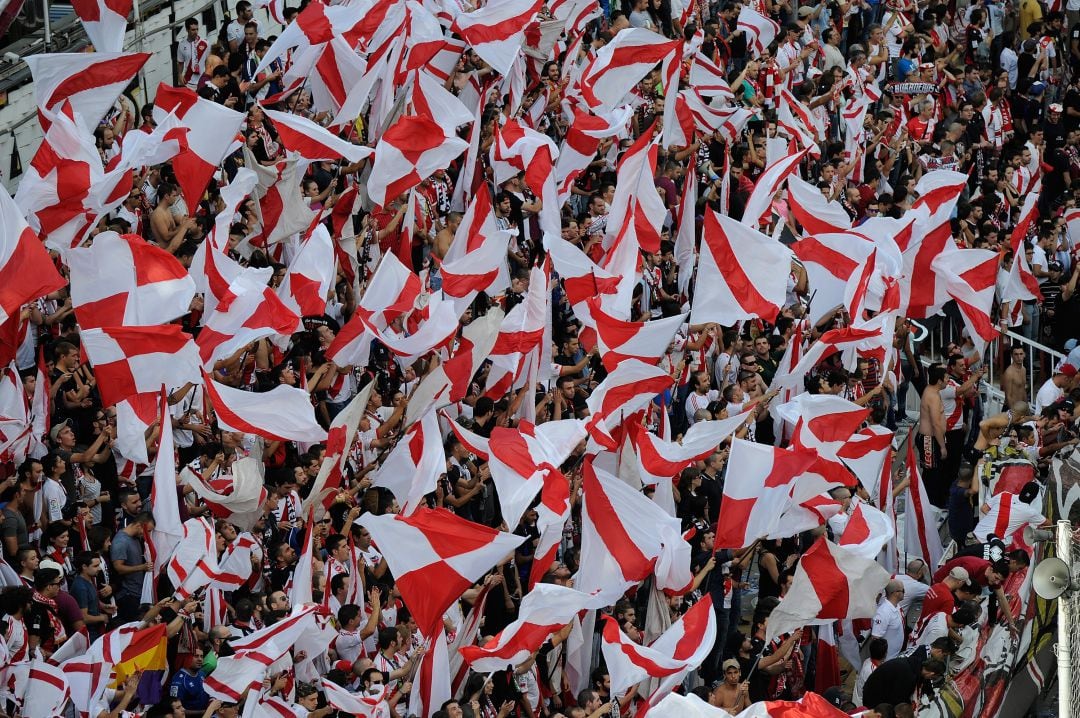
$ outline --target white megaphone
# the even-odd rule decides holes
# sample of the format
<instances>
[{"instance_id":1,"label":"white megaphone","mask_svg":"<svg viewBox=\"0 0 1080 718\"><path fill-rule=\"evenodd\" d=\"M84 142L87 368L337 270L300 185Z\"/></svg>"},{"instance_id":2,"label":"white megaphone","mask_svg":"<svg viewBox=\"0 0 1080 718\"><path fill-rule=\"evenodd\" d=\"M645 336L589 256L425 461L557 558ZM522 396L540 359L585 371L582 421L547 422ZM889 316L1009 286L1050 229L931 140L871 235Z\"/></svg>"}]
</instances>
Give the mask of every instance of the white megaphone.
<instances>
[{"instance_id":1,"label":"white megaphone","mask_svg":"<svg viewBox=\"0 0 1080 718\"><path fill-rule=\"evenodd\" d=\"M1045 559L1035 567L1032 577L1032 585L1036 593L1045 600L1052 600L1058 598L1073 586L1071 567L1060 558L1052 557Z\"/></svg>"}]
</instances>

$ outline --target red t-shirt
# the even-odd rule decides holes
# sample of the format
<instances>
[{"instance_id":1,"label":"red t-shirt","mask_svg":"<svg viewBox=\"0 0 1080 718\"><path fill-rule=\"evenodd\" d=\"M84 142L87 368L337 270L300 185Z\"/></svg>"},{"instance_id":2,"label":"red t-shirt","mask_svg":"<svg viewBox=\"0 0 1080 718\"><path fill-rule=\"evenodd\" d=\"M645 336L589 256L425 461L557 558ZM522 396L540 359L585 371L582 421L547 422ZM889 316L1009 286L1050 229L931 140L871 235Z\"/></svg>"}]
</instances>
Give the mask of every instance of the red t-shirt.
<instances>
[{"instance_id":1,"label":"red t-shirt","mask_svg":"<svg viewBox=\"0 0 1080 718\"><path fill-rule=\"evenodd\" d=\"M955 598L947 585L942 582L935 582L928 590L924 598L918 623L920 627L933 616L941 612L952 613L955 605Z\"/></svg>"},{"instance_id":2,"label":"red t-shirt","mask_svg":"<svg viewBox=\"0 0 1080 718\"><path fill-rule=\"evenodd\" d=\"M987 571L991 565L989 561L975 556L963 556L952 559L940 568L934 575L935 582L942 581L947 574L955 567L962 567L967 571L971 580L984 587L988 586Z\"/></svg>"}]
</instances>

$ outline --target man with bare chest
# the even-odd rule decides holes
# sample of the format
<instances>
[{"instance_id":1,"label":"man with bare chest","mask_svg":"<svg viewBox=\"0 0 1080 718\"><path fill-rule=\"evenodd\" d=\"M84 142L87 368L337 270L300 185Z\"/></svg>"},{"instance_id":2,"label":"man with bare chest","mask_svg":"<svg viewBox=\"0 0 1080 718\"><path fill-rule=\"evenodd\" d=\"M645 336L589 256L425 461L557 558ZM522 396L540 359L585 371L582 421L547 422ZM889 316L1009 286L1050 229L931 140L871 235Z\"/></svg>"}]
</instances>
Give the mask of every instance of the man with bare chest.
<instances>
[{"instance_id":1,"label":"man with bare chest","mask_svg":"<svg viewBox=\"0 0 1080 718\"><path fill-rule=\"evenodd\" d=\"M1008 367L1004 370L1001 380L1001 387L1005 397L1004 406L1011 406L1018 402L1027 402L1029 395L1027 372L1025 366L1026 353L1024 347L1019 344L1014 344L1011 350L1011 361Z\"/></svg>"},{"instance_id":2,"label":"man with bare chest","mask_svg":"<svg viewBox=\"0 0 1080 718\"><path fill-rule=\"evenodd\" d=\"M944 507L947 500L951 477L946 476L942 465L948 454L945 435L946 423L941 391L946 385L947 374L944 365L935 362L927 369L927 385L922 394L921 401L918 433L916 437L916 446L928 498L935 506Z\"/></svg>"}]
</instances>

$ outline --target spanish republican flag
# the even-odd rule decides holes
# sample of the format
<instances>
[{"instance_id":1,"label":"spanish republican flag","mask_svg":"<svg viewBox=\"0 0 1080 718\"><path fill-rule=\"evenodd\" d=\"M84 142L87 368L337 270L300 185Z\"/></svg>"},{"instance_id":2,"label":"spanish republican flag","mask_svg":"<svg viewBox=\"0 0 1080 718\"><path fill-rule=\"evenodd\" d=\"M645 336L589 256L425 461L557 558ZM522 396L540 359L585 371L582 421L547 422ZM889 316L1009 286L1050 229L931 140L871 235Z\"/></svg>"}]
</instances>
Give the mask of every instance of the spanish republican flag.
<instances>
[{"instance_id":1,"label":"spanish republican flag","mask_svg":"<svg viewBox=\"0 0 1080 718\"><path fill-rule=\"evenodd\" d=\"M120 660L114 667L116 681L118 685L123 683L129 675L140 671L153 670L163 670L167 668L167 632L165 624L157 624L144 629L136 630L131 636L130 641L122 650Z\"/></svg>"}]
</instances>

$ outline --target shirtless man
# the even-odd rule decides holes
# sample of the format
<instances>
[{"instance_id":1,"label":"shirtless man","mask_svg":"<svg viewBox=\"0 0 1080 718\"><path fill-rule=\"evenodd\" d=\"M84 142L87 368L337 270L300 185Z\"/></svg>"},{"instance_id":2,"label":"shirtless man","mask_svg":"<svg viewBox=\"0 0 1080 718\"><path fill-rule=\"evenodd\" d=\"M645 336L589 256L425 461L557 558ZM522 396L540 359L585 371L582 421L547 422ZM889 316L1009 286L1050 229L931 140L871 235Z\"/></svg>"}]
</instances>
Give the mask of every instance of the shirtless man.
<instances>
[{"instance_id":1,"label":"shirtless man","mask_svg":"<svg viewBox=\"0 0 1080 718\"><path fill-rule=\"evenodd\" d=\"M1011 351L1011 362L1002 374L1001 387L1005 397L1005 405L1010 407L1019 402L1024 402L1029 395L1027 377L1027 371L1024 364L1026 356L1026 352L1023 346L1019 344L1013 344Z\"/></svg>"},{"instance_id":2,"label":"shirtless man","mask_svg":"<svg viewBox=\"0 0 1080 718\"><path fill-rule=\"evenodd\" d=\"M741 712L750 705L748 693L748 682L740 682L741 676L741 670L739 662L733 658L724 661L723 665L724 681L718 684L710 691L708 698L709 704L720 708L733 715Z\"/></svg>"},{"instance_id":3,"label":"shirtless man","mask_svg":"<svg viewBox=\"0 0 1080 718\"><path fill-rule=\"evenodd\" d=\"M447 217L447 221L446 226L439 230L434 239L433 246L433 252L440 261L444 259L462 219L462 214L455 212L451 212Z\"/></svg>"},{"instance_id":4,"label":"shirtless man","mask_svg":"<svg viewBox=\"0 0 1080 718\"><path fill-rule=\"evenodd\" d=\"M919 453L921 466L929 500L939 508L945 507L952 477L945 476L942 467L943 462L948 456L945 434L946 423L941 391L946 387L947 375L945 367L939 363L930 364L927 373L927 385L922 394L916 449Z\"/></svg>"},{"instance_id":5,"label":"shirtless man","mask_svg":"<svg viewBox=\"0 0 1080 718\"><path fill-rule=\"evenodd\" d=\"M974 448L976 452L981 454L1000 438L1009 426L1019 426L1032 419L1030 407L1026 400L1019 400L1009 404L1010 410L982 420L979 425L979 433Z\"/></svg>"},{"instance_id":6,"label":"shirtless man","mask_svg":"<svg viewBox=\"0 0 1080 718\"><path fill-rule=\"evenodd\" d=\"M182 217L178 220L172 213L170 209L180 197L180 192L178 186L167 183L161 183L158 188L158 202L150 217L150 222L153 240L163 249L171 253L175 253L183 242L188 231L197 225L191 217Z\"/></svg>"}]
</instances>

